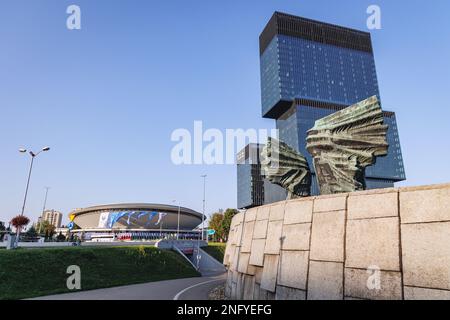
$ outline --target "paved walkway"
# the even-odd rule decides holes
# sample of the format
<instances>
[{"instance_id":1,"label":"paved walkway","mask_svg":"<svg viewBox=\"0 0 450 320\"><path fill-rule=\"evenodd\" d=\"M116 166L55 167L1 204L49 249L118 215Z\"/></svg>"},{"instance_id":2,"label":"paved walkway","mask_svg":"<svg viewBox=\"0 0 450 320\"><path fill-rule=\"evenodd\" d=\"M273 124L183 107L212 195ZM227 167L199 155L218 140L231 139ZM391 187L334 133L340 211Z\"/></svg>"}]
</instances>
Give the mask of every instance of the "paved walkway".
<instances>
[{"instance_id":1,"label":"paved walkway","mask_svg":"<svg viewBox=\"0 0 450 320\"><path fill-rule=\"evenodd\" d=\"M207 300L209 292L215 287L225 282L226 274L213 276L179 279L153 282L140 284L93 290L39 297L31 300L174 300Z\"/></svg>"}]
</instances>

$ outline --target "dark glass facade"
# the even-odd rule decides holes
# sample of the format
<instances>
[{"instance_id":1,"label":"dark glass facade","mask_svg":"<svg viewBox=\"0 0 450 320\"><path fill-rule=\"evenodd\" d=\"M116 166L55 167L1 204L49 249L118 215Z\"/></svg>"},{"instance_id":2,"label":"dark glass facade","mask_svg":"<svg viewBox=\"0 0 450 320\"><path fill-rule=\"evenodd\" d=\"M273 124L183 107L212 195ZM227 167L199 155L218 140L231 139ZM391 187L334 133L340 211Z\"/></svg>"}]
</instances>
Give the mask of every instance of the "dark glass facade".
<instances>
[{"instance_id":1,"label":"dark glass facade","mask_svg":"<svg viewBox=\"0 0 450 320\"><path fill-rule=\"evenodd\" d=\"M239 209L247 209L253 207L271 203L286 199L287 193L284 189L277 185L273 184L263 177L261 173L261 167L259 157L263 145L255 144L250 144L237 154L237 203Z\"/></svg>"},{"instance_id":2,"label":"dark glass facade","mask_svg":"<svg viewBox=\"0 0 450 320\"><path fill-rule=\"evenodd\" d=\"M289 102L297 98L347 105L347 106L375 95L379 96L379 92L374 59L371 53L344 48L326 44L316 43L312 41L284 35L276 35L261 56L261 74L262 112L265 117L277 118L280 114L272 112L277 109L279 103Z\"/></svg>"},{"instance_id":3,"label":"dark glass facade","mask_svg":"<svg viewBox=\"0 0 450 320\"><path fill-rule=\"evenodd\" d=\"M313 174L311 195L318 195L318 188L311 157L306 150L306 132L314 126L315 121L358 102L375 95L381 100L370 33L360 31L277 12L275 12L260 36L260 64L262 117L274 119L282 141L299 151L308 159ZM385 110L384 115L385 123L389 125L387 137L389 147L388 156L377 158L376 164L366 169L366 185L368 189L394 187L394 182L406 180L395 114Z\"/></svg>"}]
</instances>

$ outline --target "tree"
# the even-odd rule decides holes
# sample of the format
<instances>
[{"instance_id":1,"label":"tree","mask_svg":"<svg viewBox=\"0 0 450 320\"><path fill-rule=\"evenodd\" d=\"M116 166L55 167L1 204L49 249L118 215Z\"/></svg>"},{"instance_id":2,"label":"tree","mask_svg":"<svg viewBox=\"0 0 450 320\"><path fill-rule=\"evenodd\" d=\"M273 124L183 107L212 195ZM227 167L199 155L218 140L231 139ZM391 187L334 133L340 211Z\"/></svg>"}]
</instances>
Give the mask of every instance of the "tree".
<instances>
[{"instance_id":1,"label":"tree","mask_svg":"<svg viewBox=\"0 0 450 320\"><path fill-rule=\"evenodd\" d=\"M224 218L224 215L221 213L214 213L211 218L209 222L209 229L211 229L215 230L215 234L213 235L213 239L216 243L219 239L223 239L223 233L222 222Z\"/></svg>"},{"instance_id":2,"label":"tree","mask_svg":"<svg viewBox=\"0 0 450 320\"><path fill-rule=\"evenodd\" d=\"M66 236L63 235L61 231L56 238L58 242L62 242L66 240Z\"/></svg>"},{"instance_id":3,"label":"tree","mask_svg":"<svg viewBox=\"0 0 450 320\"><path fill-rule=\"evenodd\" d=\"M26 238L30 240L31 240L35 239L38 235L36 230L34 226L31 226L25 234Z\"/></svg>"},{"instance_id":4,"label":"tree","mask_svg":"<svg viewBox=\"0 0 450 320\"><path fill-rule=\"evenodd\" d=\"M0 241L3 241L4 233L6 230L6 228L3 222L0 222Z\"/></svg>"},{"instance_id":5,"label":"tree","mask_svg":"<svg viewBox=\"0 0 450 320\"><path fill-rule=\"evenodd\" d=\"M237 209L233 209L229 208L225 211L222 224L222 228L223 236L224 241L228 241L228 238L231 226L231 222L233 218L239 211Z\"/></svg>"},{"instance_id":6,"label":"tree","mask_svg":"<svg viewBox=\"0 0 450 320\"><path fill-rule=\"evenodd\" d=\"M21 230L27 225L28 225L29 221L30 221L29 218L23 215L18 215L11 220L11 224L16 228L16 234L17 240L16 238L16 243L18 243L20 235Z\"/></svg>"},{"instance_id":7,"label":"tree","mask_svg":"<svg viewBox=\"0 0 450 320\"><path fill-rule=\"evenodd\" d=\"M55 226L54 226L49 222L45 220L43 220L37 224L37 229L38 233L42 236L45 236L45 238L52 237L54 233L55 229Z\"/></svg>"}]
</instances>

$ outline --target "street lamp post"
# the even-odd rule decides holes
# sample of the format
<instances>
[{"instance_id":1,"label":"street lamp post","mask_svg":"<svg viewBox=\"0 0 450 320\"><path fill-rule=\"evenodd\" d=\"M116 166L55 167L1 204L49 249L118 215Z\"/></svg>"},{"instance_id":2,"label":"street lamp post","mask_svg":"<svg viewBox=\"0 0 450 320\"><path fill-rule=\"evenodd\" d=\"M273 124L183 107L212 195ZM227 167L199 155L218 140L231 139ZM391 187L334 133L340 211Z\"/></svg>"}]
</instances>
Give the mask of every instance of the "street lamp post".
<instances>
[{"instance_id":1,"label":"street lamp post","mask_svg":"<svg viewBox=\"0 0 450 320\"><path fill-rule=\"evenodd\" d=\"M50 148L49 147L45 147L40 151L36 153L35 153L31 151L29 153L31 157L31 159L28 176L26 187L23 204L21 214L23 217L24 213L25 207L28 191L31 176L34 160L34 158L40 154L41 152L45 152L50 150ZM24 153L28 150L25 149L19 149L19 152Z\"/></svg>"},{"instance_id":2,"label":"street lamp post","mask_svg":"<svg viewBox=\"0 0 450 320\"><path fill-rule=\"evenodd\" d=\"M42 227L42 224L43 220L46 207L47 200L48 194L48 190L49 192L50 187L45 187L46 190L45 195L43 207L41 219L41 221L39 225L39 229L38 231L39 235L40 235Z\"/></svg>"},{"instance_id":3,"label":"street lamp post","mask_svg":"<svg viewBox=\"0 0 450 320\"><path fill-rule=\"evenodd\" d=\"M206 180L207 175L206 174L201 176L203 179L203 204L202 221L202 240L204 240L204 226L205 208L205 202Z\"/></svg>"},{"instance_id":4,"label":"street lamp post","mask_svg":"<svg viewBox=\"0 0 450 320\"><path fill-rule=\"evenodd\" d=\"M178 202L178 210L177 225L177 240L179 240L180 228L180 205Z\"/></svg>"},{"instance_id":5,"label":"street lamp post","mask_svg":"<svg viewBox=\"0 0 450 320\"><path fill-rule=\"evenodd\" d=\"M201 236L202 242L204 239L204 226L205 206L205 193L206 179L207 175L201 175L202 179L203 177L203 208L202 219L201 232ZM197 240L197 263L196 265L198 271L201 257L200 252L200 245L199 247L200 242L200 238L198 235Z\"/></svg>"},{"instance_id":6,"label":"street lamp post","mask_svg":"<svg viewBox=\"0 0 450 320\"><path fill-rule=\"evenodd\" d=\"M50 150L50 148L48 147L44 147L43 149L36 153L32 152L34 151L29 151L30 157L31 155L31 160L29 169L26 187L23 203L21 212L21 216L25 215L24 214L26 202L29 186L31 176L34 160L34 158L38 156L41 152L45 152ZM28 152L27 151L26 149L19 149L19 152L24 153ZM18 243L18 238L17 236L16 243Z\"/></svg>"}]
</instances>

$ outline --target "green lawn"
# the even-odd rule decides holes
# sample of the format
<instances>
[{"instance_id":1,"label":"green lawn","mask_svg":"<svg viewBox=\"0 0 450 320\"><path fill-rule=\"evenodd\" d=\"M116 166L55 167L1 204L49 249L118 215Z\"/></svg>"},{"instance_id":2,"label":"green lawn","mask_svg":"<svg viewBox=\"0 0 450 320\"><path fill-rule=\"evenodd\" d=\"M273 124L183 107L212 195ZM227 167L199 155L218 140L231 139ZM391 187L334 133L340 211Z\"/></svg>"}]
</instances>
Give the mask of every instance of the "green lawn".
<instances>
[{"instance_id":1,"label":"green lawn","mask_svg":"<svg viewBox=\"0 0 450 320\"><path fill-rule=\"evenodd\" d=\"M71 265L78 265L81 270L81 288L84 290L163 280L199 276L198 272L179 254L172 251L166 251L147 246L138 247L86 247L39 249L0 250L0 299L18 299L67 292L74 292L67 289L66 284L67 278L71 275L66 273L67 267Z\"/></svg>"},{"instance_id":2,"label":"green lawn","mask_svg":"<svg viewBox=\"0 0 450 320\"><path fill-rule=\"evenodd\" d=\"M224 255L225 251L226 243L214 243L210 242L207 247L203 247L201 248L213 257L220 262L223 263Z\"/></svg>"}]
</instances>

